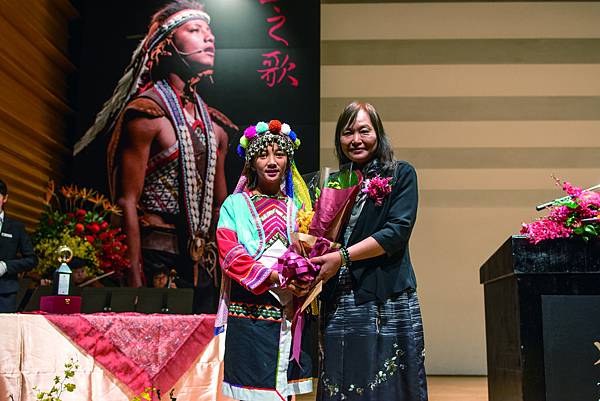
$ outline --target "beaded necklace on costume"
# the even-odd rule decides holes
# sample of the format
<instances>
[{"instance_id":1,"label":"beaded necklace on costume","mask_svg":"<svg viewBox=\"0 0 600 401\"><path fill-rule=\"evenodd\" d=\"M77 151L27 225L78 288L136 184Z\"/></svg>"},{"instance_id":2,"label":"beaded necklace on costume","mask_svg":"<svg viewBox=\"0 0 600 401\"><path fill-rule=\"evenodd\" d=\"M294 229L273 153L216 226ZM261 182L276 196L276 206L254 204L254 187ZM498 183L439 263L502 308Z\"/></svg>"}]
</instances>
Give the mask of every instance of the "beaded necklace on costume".
<instances>
[{"instance_id":1,"label":"beaded necklace on costume","mask_svg":"<svg viewBox=\"0 0 600 401\"><path fill-rule=\"evenodd\" d=\"M195 104L199 111L204 127L195 124L191 129L187 124L183 106L179 97L166 80L161 80L155 84L154 88L163 101L174 125L179 145L181 176L182 200L189 234L193 236L198 234L202 237L207 237L212 215L213 190L216 165L216 152L217 148L215 136L211 120L206 106L200 97L195 93ZM198 171L194 152L193 139L206 144L207 153L206 162L206 176L202 184L202 179L198 179Z\"/></svg>"},{"instance_id":2,"label":"beaded necklace on costume","mask_svg":"<svg viewBox=\"0 0 600 401\"><path fill-rule=\"evenodd\" d=\"M265 235L265 247L268 248L279 239L286 247L289 246L287 235L286 219L287 213L287 205L285 196L272 196L261 194L252 194L250 197L259 216Z\"/></svg>"}]
</instances>

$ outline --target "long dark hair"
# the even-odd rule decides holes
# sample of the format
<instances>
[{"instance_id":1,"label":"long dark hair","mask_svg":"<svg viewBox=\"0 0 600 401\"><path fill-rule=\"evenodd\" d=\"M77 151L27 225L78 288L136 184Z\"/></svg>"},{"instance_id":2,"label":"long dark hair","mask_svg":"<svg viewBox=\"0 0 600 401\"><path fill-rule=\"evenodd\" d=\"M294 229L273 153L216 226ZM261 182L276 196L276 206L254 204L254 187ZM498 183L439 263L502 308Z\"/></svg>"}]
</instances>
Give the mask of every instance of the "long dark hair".
<instances>
[{"instance_id":1,"label":"long dark hair","mask_svg":"<svg viewBox=\"0 0 600 401\"><path fill-rule=\"evenodd\" d=\"M363 110L368 114L375 131L377 139L377 143L372 160L368 164L372 162L377 161L380 166L384 167L388 167L393 164L394 159L393 150L385 133L380 115L370 103L354 101L347 106L340 115L338 119L335 131L335 153L339 163L340 167L352 161L342 152L340 137L345 130L355 122L359 110Z\"/></svg>"}]
</instances>

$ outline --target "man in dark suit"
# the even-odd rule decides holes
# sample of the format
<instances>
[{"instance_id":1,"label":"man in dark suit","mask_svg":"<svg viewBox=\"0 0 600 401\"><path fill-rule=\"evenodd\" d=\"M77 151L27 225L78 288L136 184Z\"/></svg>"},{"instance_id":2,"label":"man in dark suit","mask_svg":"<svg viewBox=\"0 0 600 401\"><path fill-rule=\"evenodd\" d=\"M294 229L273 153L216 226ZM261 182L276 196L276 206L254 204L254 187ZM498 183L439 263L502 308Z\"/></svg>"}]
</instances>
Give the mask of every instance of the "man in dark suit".
<instances>
[{"instance_id":1,"label":"man in dark suit","mask_svg":"<svg viewBox=\"0 0 600 401\"><path fill-rule=\"evenodd\" d=\"M37 262L37 257L35 256L31 240L27 234L23 223L7 217L4 210L4 206L8 199L8 193L6 184L0 179L0 313L15 313L17 308L16 301L16 295L19 288L18 274L30 270L36 266Z\"/></svg>"}]
</instances>

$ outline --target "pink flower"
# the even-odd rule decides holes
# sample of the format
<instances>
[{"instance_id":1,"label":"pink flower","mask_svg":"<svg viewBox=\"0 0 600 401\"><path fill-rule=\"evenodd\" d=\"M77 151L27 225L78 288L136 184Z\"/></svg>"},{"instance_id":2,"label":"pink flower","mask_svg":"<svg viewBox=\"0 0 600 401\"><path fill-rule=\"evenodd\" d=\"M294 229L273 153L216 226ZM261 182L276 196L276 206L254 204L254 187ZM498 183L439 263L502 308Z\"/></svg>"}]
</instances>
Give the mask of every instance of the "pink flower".
<instances>
[{"instance_id":1,"label":"pink flower","mask_svg":"<svg viewBox=\"0 0 600 401\"><path fill-rule=\"evenodd\" d=\"M600 209L600 193L593 192L589 191L583 191L579 196L579 203L582 207L590 209Z\"/></svg>"},{"instance_id":2,"label":"pink flower","mask_svg":"<svg viewBox=\"0 0 600 401\"><path fill-rule=\"evenodd\" d=\"M527 235L532 243L536 244L544 240L548 239L565 238L570 237L573 231L569 228L565 227L561 224L551 220L546 219L542 219L528 224L523 223L521 230L521 234Z\"/></svg>"},{"instance_id":3,"label":"pink flower","mask_svg":"<svg viewBox=\"0 0 600 401\"><path fill-rule=\"evenodd\" d=\"M576 187L565 181L562 186L563 190L568 194L565 198L555 200L547 217L522 226L521 233L529 237L530 242L536 244L546 239L565 238L575 236L580 236L586 239L599 236L595 233L600 232L598 223L592 220L588 220L599 216L600 204L600 194Z\"/></svg>"},{"instance_id":4,"label":"pink flower","mask_svg":"<svg viewBox=\"0 0 600 401\"><path fill-rule=\"evenodd\" d=\"M565 181L563 184L563 190L569 195L573 197L578 197L581 195L582 191L581 187L576 187L572 186L569 182Z\"/></svg>"},{"instance_id":5,"label":"pink flower","mask_svg":"<svg viewBox=\"0 0 600 401\"><path fill-rule=\"evenodd\" d=\"M566 206L558 206L553 209L548 217L548 219L552 220L556 222L560 222L562 223L566 221L568 219L569 215L572 211L572 209L571 209Z\"/></svg>"},{"instance_id":6,"label":"pink flower","mask_svg":"<svg viewBox=\"0 0 600 401\"><path fill-rule=\"evenodd\" d=\"M392 188L390 182L392 177L381 178L380 176L376 176L373 178L365 180L365 188L361 189L363 193L367 193L375 202L375 204L379 206L382 205L384 198L391 193Z\"/></svg>"}]
</instances>

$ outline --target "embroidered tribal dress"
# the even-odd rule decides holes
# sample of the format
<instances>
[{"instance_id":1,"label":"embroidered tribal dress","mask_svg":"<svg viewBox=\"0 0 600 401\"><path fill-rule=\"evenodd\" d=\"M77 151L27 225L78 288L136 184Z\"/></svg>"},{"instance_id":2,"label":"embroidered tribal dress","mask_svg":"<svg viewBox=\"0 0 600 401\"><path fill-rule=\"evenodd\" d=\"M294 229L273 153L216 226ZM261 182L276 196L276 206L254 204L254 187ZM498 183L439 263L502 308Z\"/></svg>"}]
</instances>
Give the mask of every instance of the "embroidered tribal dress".
<instances>
[{"instance_id":1,"label":"embroidered tribal dress","mask_svg":"<svg viewBox=\"0 0 600 401\"><path fill-rule=\"evenodd\" d=\"M311 354L316 339L311 335L316 321L307 320L303 332L302 340L301 367L290 361L292 336L291 329L290 297L287 292L270 290L267 281L272 267L286 250L290 242L290 234L295 229L296 208L289 197L271 197L243 192L228 197L222 206L217 233L221 266L224 272L222 290L223 303L217 316L217 333L226 326L223 391L226 396L245 401L285 401L289 395L311 392L313 364Z\"/></svg>"}]
</instances>

